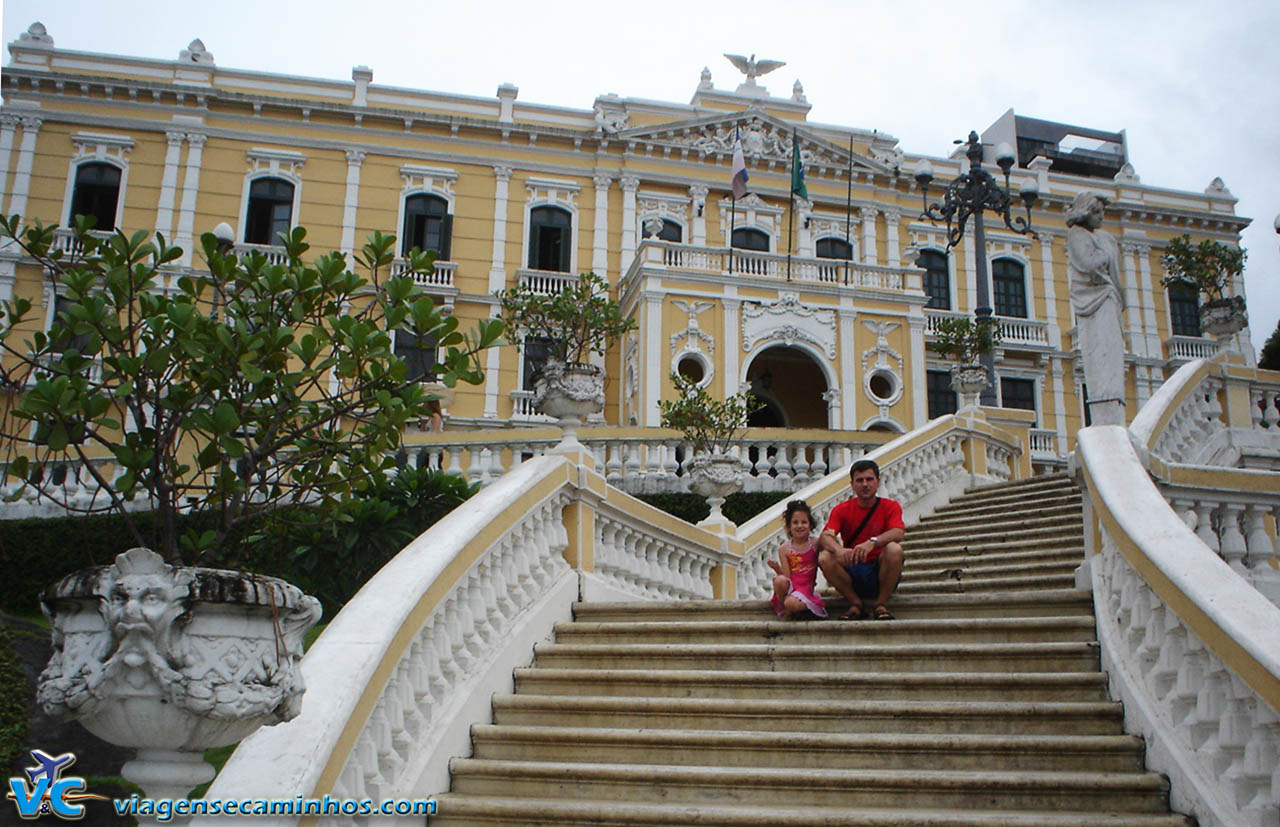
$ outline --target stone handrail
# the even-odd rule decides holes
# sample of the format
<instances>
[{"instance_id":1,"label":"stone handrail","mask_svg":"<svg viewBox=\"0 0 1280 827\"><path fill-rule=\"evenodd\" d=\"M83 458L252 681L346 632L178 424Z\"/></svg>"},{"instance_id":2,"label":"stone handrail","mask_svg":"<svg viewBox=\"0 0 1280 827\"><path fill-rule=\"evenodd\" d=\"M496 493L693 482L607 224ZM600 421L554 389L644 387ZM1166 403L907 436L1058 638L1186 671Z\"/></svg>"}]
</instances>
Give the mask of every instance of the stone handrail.
<instances>
[{"instance_id":1,"label":"stone handrail","mask_svg":"<svg viewBox=\"0 0 1280 827\"><path fill-rule=\"evenodd\" d=\"M1153 483L1135 444L1187 446L1183 438L1164 444L1153 420L1170 428L1198 428L1202 423L1171 415L1167 402L1195 396L1208 367L1190 362L1150 401L1131 432L1118 426L1086 428L1078 433L1075 463L1086 494L1086 569L1092 585L1104 668L1110 674L1112 695L1124 703L1127 731L1146 738L1148 766L1171 777L1173 809L1193 814L1202 825L1274 825L1280 821L1280 617L1280 609L1247 584L1170 507L1163 494ZM1228 519L1226 536L1235 542Z\"/></svg>"},{"instance_id":2,"label":"stone handrail","mask_svg":"<svg viewBox=\"0 0 1280 827\"><path fill-rule=\"evenodd\" d=\"M285 798L331 796L380 800L448 789L448 758L468 752L471 724L489 720L492 693L513 690L512 669L529 661L534 643L548 638L557 622L569 620L576 599L723 597L732 593L740 545L731 537L692 527L612 488L578 456L542 456L519 465L429 529L380 570L334 619L301 662L308 689L301 716L286 724L260 730L241 743L206 796ZM298 824L300 819L281 817L263 824Z\"/></svg>"},{"instance_id":3,"label":"stone handrail","mask_svg":"<svg viewBox=\"0 0 1280 827\"><path fill-rule=\"evenodd\" d=\"M1035 345L1048 348L1050 346L1047 322L1023 318L1002 316L994 316L999 328L1001 344ZM962 312L925 308L926 325L925 332L927 340L935 336L940 322L949 318L967 318L966 314Z\"/></svg>"},{"instance_id":4,"label":"stone handrail","mask_svg":"<svg viewBox=\"0 0 1280 827\"><path fill-rule=\"evenodd\" d=\"M1025 475L1028 466L1017 438L977 417L949 415L937 419L866 454L865 458L874 460L881 466L881 493L901 502L907 522L914 522L965 489L981 482L1000 482ZM773 575L766 562L784 541L781 501L776 508L769 509L739 527L737 534L745 549L738 573L739 598L765 597ZM806 499L821 523L835 504L849 497L849 462L785 497Z\"/></svg>"}]
</instances>

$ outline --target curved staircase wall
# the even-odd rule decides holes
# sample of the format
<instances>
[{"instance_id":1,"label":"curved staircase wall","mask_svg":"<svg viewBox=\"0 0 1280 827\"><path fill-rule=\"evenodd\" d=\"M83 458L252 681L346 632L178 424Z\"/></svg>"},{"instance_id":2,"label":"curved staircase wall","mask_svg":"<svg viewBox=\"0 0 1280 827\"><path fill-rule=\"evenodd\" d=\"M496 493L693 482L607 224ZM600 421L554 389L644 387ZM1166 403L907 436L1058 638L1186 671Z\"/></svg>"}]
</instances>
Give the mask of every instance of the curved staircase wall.
<instances>
[{"instance_id":1,"label":"curved staircase wall","mask_svg":"<svg viewBox=\"0 0 1280 827\"><path fill-rule=\"evenodd\" d=\"M1093 591L1104 667L1109 673L1112 696L1124 703L1127 731L1146 738L1148 766L1171 777L1173 807L1194 814L1202 825L1274 825L1280 822L1280 610L1254 583L1268 584L1275 570L1274 517L1280 501L1280 474L1225 466L1251 463L1265 465L1276 434L1275 400L1280 374L1224 364L1220 359L1188 362L1155 394L1127 429L1116 426L1086 428L1077 434L1077 477L1086 491L1087 576Z\"/></svg>"}]
</instances>

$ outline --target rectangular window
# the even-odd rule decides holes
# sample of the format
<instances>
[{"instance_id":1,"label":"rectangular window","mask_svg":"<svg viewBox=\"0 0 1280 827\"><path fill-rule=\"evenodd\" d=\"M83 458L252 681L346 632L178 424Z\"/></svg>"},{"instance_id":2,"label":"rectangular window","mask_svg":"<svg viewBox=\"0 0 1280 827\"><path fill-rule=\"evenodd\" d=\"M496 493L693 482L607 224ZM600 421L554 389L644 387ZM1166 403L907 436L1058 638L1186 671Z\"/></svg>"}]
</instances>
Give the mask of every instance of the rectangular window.
<instances>
[{"instance_id":1,"label":"rectangular window","mask_svg":"<svg viewBox=\"0 0 1280 827\"><path fill-rule=\"evenodd\" d=\"M932 371L927 371L927 378L926 383L929 419L933 419L956 412L958 408L957 395L951 387L951 374L946 371Z\"/></svg>"},{"instance_id":2,"label":"rectangular window","mask_svg":"<svg viewBox=\"0 0 1280 827\"><path fill-rule=\"evenodd\" d=\"M429 336L418 341L411 332L398 330L395 335L394 354L403 360L408 367L407 378L409 382L436 382L434 370L437 359L437 351L435 339Z\"/></svg>"},{"instance_id":3,"label":"rectangular window","mask_svg":"<svg viewBox=\"0 0 1280 827\"><path fill-rule=\"evenodd\" d=\"M1174 284L1169 287L1168 292L1170 312L1170 322L1173 335L1201 337L1199 309L1199 294L1193 286L1180 284Z\"/></svg>"},{"instance_id":4,"label":"rectangular window","mask_svg":"<svg viewBox=\"0 0 1280 827\"><path fill-rule=\"evenodd\" d=\"M999 316L1022 318L1028 317L1023 267L1019 262L1008 259L997 259L992 264L992 273L994 308L994 313Z\"/></svg>"},{"instance_id":5,"label":"rectangular window","mask_svg":"<svg viewBox=\"0 0 1280 827\"><path fill-rule=\"evenodd\" d=\"M522 352L521 390L532 390L534 386L534 381L548 358L550 351L549 340L538 337L529 337L524 340Z\"/></svg>"},{"instance_id":6,"label":"rectangular window","mask_svg":"<svg viewBox=\"0 0 1280 827\"><path fill-rule=\"evenodd\" d=\"M1035 380L1011 378L1001 378L1001 407L1036 411L1035 386Z\"/></svg>"}]
</instances>

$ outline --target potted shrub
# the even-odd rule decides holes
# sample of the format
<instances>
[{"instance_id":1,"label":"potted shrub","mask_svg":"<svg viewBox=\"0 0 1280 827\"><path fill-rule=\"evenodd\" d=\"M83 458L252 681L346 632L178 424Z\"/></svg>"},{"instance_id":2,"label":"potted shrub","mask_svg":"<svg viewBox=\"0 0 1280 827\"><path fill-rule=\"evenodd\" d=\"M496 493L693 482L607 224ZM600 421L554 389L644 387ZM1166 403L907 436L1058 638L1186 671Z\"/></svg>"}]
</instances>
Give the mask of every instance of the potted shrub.
<instances>
[{"instance_id":1,"label":"potted shrub","mask_svg":"<svg viewBox=\"0 0 1280 827\"><path fill-rule=\"evenodd\" d=\"M741 489L746 467L741 458L730 453L730 448L739 441L746 427L749 414L763 403L747 390L721 400L715 398L699 383L673 373L671 379L679 396L675 400L660 400L661 426L680 430L692 449L693 457L690 462L691 490L707 499L712 511L705 523L719 523L725 521L720 509L726 496Z\"/></svg>"},{"instance_id":2,"label":"potted shrub","mask_svg":"<svg viewBox=\"0 0 1280 827\"><path fill-rule=\"evenodd\" d=\"M1194 244L1189 234L1184 234L1171 239L1160 261L1167 271L1161 282L1167 289L1175 284L1189 285L1207 298L1200 306L1201 328L1204 332L1221 337L1233 335L1248 325L1244 296L1227 296L1232 280L1243 273L1247 252L1242 248L1234 247L1209 239Z\"/></svg>"},{"instance_id":3,"label":"potted shrub","mask_svg":"<svg viewBox=\"0 0 1280 827\"><path fill-rule=\"evenodd\" d=\"M944 359L952 359L957 363L951 368L952 387L960 397L960 409L966 409L977 406L979 395L990 384L986 369L980 363L981 357L994 352L1000 338L999 326L993 319L981 324L968 316L943 318L937 322L931 347Z\"/></svg>"},{"instance_id":4,"label":"potted shrub","mask_svg":"<svg viewBox=\"0 0 1280 827\"><path fill-rule=\"evenodd\" d=\"M495 294L501 305L501 320L524 348L534 340L546 345L547 358L534 375L534 405L540 412L558 418L566 428L566 441L572 441L572 427L587 416L599 412L604 407L604 379L602 369L585 361L592 352L601 356L625 334L637 326L634 320L624 316L618 303L610 297L607 281L592 272L581 273L576 282L553 294L540 292L526 283Z\"/></svg>"},{"instance_id":5,"label":"potted shrub","mask_svg":"<svg viewBox=\"0 0 1280 827\"><path fill-rule=\"evenodd\" d=\"M0 303L0 337L6 405L0 413L0 436L9 477L26 485L13 498L32 492L74 513L115 512L125 520L138 548L102 550L116 562L69 575L44 593L42 604L52 623L55 652L41 679L39 699L47 711L77 718L99 736L140 751L124 772L154 795L179 796L213 775L199 755L205 748L233 743L258 726L294 717L304 690L298 668L304 631L319 619L319 602L282 580L229 569L243 562L249 536L283 509L331 509L392 470L404 424L427 416L432 396L414 381L392 347L391 330L436 339L443 357L433 370L446 385L481 382L477 353L498 341L502 324L489 320L465 336L408 277L377 280L393 260L394 238L377 233L357 258L371 271L368 280L350 271L339 253L304 264L305 229L281 235L287 262L274 265L258 252L238 259L211 233L200 238L208 271L169 272L183 251L143 232L96 237L90 220L78 219L71 254L53 248L55 226L23 226L16 216L0 219L0 234L44 270L60 300L49 327L23 295ZM71 468L80 485L64 487L51 467Z\"/></svg>"}]
</instances>

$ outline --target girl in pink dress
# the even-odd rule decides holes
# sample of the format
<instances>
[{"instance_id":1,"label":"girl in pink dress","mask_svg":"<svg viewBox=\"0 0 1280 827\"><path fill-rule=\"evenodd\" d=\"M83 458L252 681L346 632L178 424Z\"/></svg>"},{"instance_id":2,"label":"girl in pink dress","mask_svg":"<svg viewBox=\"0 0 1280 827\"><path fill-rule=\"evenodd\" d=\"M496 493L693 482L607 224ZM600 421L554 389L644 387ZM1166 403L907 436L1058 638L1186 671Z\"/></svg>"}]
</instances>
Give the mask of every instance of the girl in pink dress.
<instances>
[{"instance_id":1,"label":"girl in pink dress","mask_svg":"<svg viewBox=\"0 0 1280 827\"><path fill-rule=\"evenodd\" d=\"M776 573L773 583L773 594L770 602L779 617L797 618L808 612L823 619L828 615L821 597L815 593L818 549L812 535L814 528L814 517L808 505L802 500L793 500L787 504L783 521L790 539L779 548L778 560L767 560L768 564Z\"/></svg>"}]
</instances>

